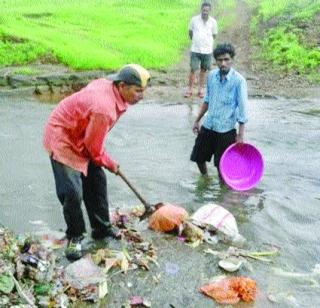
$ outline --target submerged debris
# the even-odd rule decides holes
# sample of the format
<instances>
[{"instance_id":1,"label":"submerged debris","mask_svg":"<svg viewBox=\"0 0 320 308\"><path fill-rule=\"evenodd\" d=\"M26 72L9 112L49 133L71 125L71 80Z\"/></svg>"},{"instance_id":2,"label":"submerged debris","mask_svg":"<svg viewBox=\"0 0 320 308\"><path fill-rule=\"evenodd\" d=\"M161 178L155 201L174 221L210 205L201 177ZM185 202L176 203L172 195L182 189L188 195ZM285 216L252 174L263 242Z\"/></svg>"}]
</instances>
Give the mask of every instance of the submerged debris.
<instances>
[{"instance_id":1,"label":"submerged debris","mask_svg":"<svg viewBox=\"0 0 320 308\"><path fill-rule=\"evenodd\" d=\"M91 301L95 302L104 297L108 292L106 276L104 275L103 270L94 263L92 259L89 255L67 266L64 273L64 277L63 282L64 282L67 294L71 297L75 297L77 299L85 301Z\"/></svg>"},{"instance_id":2,"label":"submerged debris","mask_svg":"<svg viewBox=\"0 0 320 308\"><path fill-rule=\"evenodd\" d=\"M121 250L112 250L108 248L92 249L85 257L65 267L59 265L57 255L62 255L60 250L64 247L66 242L61 232L43 233L34 235L16 236L6 228L0 226L0 306L17 306L21 307L25 304L29 307L68 307L70 301L97 301L107 294L107 281L117 273L116 268L123 274L130 270L149 270L152 263L157 265L156 256L156 251L152 243L145 240L141 234L133 228L133 216L119 213L119 217L114 223L122 228ZM115 268L115 272L110 271Z\"/></svg>"},{"instance_id":3,"label":"submerged debris","mask_svg":"<svg viewBox=\"0 0 320 308\"><path fill-rule=\"evenodd\" d=\"M213 203L208 204L203 206L196 211L190 218L191 222L200 227L204 228L209 231L213 231L216 232L220 240L229 243L231 243L235 246L244 246L245 238L239 234L237 223L233 215L223 207Z\"/></svg>"},{"instance_id":4,"label":"submerged debris","mask_svg":"<svg viewBox=\"0 0 320 308\"><path fill-rule=\"evenodd\" d=\"M7 229L2 227L0 230L0 296L1 305L5 303L10 306L27 304L32 307L41 306L48 306L49 302L52 307L62 307L60 298L63 292L63 287L59 288L59 282L58 271L56 271L56 257L51 250L42 245L40 241L30 235L17 237Z\"/></svg>"},{"instance_id":5,"label":"submerged debris","mask_svg":"<svg viewBox=\"0 0 320 308\"><path fill-rule=\"evenodd\" d=\"M222 260L220 260L218 264L219 264L220 267L229 272L234 272L238 270L239 270L243 263L243 261L237 258L233 258L232 257Z\"/></svg>"},{"instance_id":6,"label":"submerged debris","mask_svg":"<svg viewBox=\"0 0 320 308\"><path fill-rule=\"evenodd\" d=\"M269 251L252 251L241 249L232 246L230 247L229 247L227 251L219 251L210 249L206 249L204 252L207 254L211 254L218 257L219 259L223 260L227 260L231 258L235 259L236 258L243 261L247 258L256 260L269 263L273 260L269 258L272 257L279 255L279 251L278 249L274 249Z\"/></svg>"},{"instance_id":7,"label":"submerged debris","mask_svg":"<svg viewBox=\"0 0 320 308\"><path fill-rule=\"evenodd\" d=\"M182 223L190 216L185 209L181 207L172 204L166 203L158 209L150 216L149 221L149 228L155 231L166 232L177 231Z\"/></svg>"},{"instance_id":8,"label":"submerged debris","mask_svg":"<svg viewBox=\"0 0 320 308\"><path fill-rule=\"evenodd\" d=\"M242 300L246 302L250 302L255 301L257 292L257 288L256 283L253 279L246 277L229 277L225 278L219 279L214 282L209 283L201 287L200 291L206 295L214 299L221 304L235 304Z\"/></svg>"}]
</instances>

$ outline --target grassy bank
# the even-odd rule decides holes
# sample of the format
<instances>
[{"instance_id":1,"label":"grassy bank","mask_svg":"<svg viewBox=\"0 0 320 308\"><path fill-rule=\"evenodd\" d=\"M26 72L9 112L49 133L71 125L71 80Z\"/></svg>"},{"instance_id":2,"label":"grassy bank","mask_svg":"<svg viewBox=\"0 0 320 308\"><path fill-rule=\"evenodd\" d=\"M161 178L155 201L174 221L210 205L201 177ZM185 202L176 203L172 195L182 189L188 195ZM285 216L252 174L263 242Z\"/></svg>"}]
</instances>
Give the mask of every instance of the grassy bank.
<instances>
[{"instance_id":1,"label":"grassy bank","mask_svg":"<svg viewBox=\"0 0 320 308\"><path fill-rule=\"evenodd\" d=\"M139 63L149 68L160 68L165 67L178 61L182 51L189 43L187 35L187 28L191 15L199 9L199 0L163 0L159 1L145 0L55 0L14 0L8 1L0 0L0 66L19 65L31 62L37 59L47 62L54 61L60 62L75 69L115 69L126 63Z\"/></svg>"},{"instance_id":2,"label":"grassy bank","mask_svg":"<svg viewBox=\"0 0 320 308\"><path fill-rule=\"evenodd\" d=\"M320 30L320 2L312 0L261 0L257 2L252 0L246 0L254 9L255 14L251 21L251 34L253 43L258 45L262 48L261 57L271 62L274 68L291 72L295 72L298 74L307 74L312 80L320 81L319 73L320 59L320 52L318 38Z\"/></svg>"},{"instance_id":3,"label":"grassy bank","mask_svg":"<svg viewBox=\"0 0 320 308\"><path fill-rule=\"evenodd\" d=\"M214 16L217 16L217 20L219 29L219 33L227 29L236 19L236 9L235 11L236 5L236 0L227 0L221 1L223 0L219 0L215 2L214 7Z\"/></svg>"}]
</instances>

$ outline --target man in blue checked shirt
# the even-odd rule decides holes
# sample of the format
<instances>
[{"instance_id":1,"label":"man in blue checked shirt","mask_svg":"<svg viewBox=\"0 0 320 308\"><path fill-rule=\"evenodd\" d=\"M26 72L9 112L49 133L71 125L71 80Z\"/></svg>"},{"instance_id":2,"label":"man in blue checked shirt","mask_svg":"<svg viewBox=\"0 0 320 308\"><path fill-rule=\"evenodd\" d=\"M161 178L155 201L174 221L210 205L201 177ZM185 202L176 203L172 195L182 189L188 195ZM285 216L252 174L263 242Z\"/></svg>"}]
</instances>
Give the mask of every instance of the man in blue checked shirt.
<instances>
[{"instance_id":1,"label":"man in blue checked shirt","mask_svg":"<svg viewBox=\"0 0 320 308\"><path fill-rule=\"evenodd\" d=\"M219 44L212 53L216 61L218 68L211 71L208 76L206 94L198 115L192 128L194 133L198 134L195 143L191 156L191 160L197 163L199 169L202 175L208 176L206 162L211 160L213 154L214 156L214 164L218 171L220 179L219 164L221 156L228 146L236 142L243 143L245 123L247 122L246 110L247 96L247 84L245 78L239 73L232 68L232 63L235 53L234 47L230 44ZM200 129L200 121L206 113L205 119ZM240 124L236 132L236 123Z\"/></svg>"}]
</instances>

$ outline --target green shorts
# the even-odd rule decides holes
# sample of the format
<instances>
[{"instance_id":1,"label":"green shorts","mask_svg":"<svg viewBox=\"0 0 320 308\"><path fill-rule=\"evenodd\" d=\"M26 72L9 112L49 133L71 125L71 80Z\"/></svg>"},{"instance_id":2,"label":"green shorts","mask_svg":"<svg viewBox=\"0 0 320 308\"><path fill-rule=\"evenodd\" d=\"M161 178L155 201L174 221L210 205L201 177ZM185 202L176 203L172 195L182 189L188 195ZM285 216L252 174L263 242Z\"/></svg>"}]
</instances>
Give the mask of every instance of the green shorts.
<instances>
[{"instance_id":1,"label":"green shorts","mask_svg":"<svg viewBox=\"0 0 320 308\"><path fill-rule=\"evenodd\" d=\"M197 71L200 66L202 70L206 70L206 71L211 69L212 59L212 54L203 54L199 53L191 52L190 63L191 70L194 72Z\"/></svg>"}]
</instances>

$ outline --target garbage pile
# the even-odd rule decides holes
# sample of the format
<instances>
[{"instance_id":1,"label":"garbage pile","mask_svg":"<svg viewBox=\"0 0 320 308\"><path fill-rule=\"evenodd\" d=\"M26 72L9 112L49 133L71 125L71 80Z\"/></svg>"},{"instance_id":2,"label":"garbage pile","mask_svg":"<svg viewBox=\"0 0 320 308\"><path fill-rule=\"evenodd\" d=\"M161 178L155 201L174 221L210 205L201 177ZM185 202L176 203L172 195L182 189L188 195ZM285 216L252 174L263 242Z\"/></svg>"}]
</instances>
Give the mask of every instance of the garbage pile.
<instances>
[{"instance_id":1,"label":"garbage pile","mask_svg":"<svg viewBox=\"0 0 320 308\"><path fill-rule=\"evenodd\" d=\"M21 305L26 304L32 307L41 306L49 306L49 302L52 307L67 307L68 302L68 298L64 293L64 288L60 280L59 273L56 267L56 258L53 253L42 245L40 241L35 240L30 236L16 238L7 228L0 227L0 307L4 306Z\"/></svg>"},{"instance_id":2,"label":"garbage pile","mask_svg":"<svg viewBox=\"0 0 320 308\"><path fill-rule=\"evenodd\" d=\"M149 228L155 231L166 232L178 232L180 238L183 237L186 242L194 243L193 248L204 241L214 245L219 241L236 245L241 246L245 241L244 237L240 235L235 218L232 214L221 206L213 203L210 203L201 207L190 217L186 210L181 207L167 203L152 214L149 220Z\"/></svg>"},{"instance_id":3,"label":"garbage pile","mask_svg":"<svg viewBox=\"0 0 320 308\"><path fill-rule=\"evenodd\" d=\"M150 263L157 264L156 257L156 252L153 244L145 240L131 225L131 219L127 214L117 215L118 219L114 223L122 227L121 250L112 250L108 248L92 249L81 259L64 267L59 265L59 250L56 254L54 250L64 248L65 240L55 238L51 235L38 235L16 236L6 228L0 226L0 307L8 306L31 307L67 307L71 302L82 301L96 302L108 293L107 280L116 274L138 269L143 270L150 270Z\"/></svg>"},{"instance_id":4,"label":"garbage pile","mask_svg":"<svg viewBox=\"0 0 320 308\"><path fill-rule=\"evenodd\" d=\"M121 229L121 240L116 250L105 244L100 247L92 247L83 258L66 266L59 265L60 258L59 251L65 247L66 240L62 238L63 233L55 232L48 234L15 237L8 229L0 226L0 307L8 306L31 307L67 307L72 303L78 301L86 301L97 302L108 294L108 281L114 276L121 273L125 274L130 270L139 270L148 271L153 263L158 266L156 250L152 242L146 240L136 228L136 224L144 210L138 207L130 212L116 210L112 215L112 223ZM149 228L154 231L175 234L179 240L192 247L196 247L202 243L216 244L220 241L229 245L228 250L222 251L207 249L203 252L219 258L219 267L228 272L235 272L245 265L249 267L247 260L251 259L266 262L271 262L270 258L278 254L279 250L273 246L271 250L261 251L251 251L243 249L245 239L240 235L235 218L231 213L219 205L210 203L201 207L191 216L184 208L172 204L166 203L155 211L149 218ZM222 304L234 304L240 301L251 302L256 299L257 285L252 278L240 276L225 276L213 281L209 281L198 290ZM149 307L152 303L138 296L132 296L127 303L127 307ZM166 263L166 271L174 275L179 270L170 263ZM318 276L319 268L315 272Z\"/></svg>"},{"instance_id":5,"label":"garbage pile","mask_svg":"<svg viewBox=\"0 0 320 308\"><path fill-rule=\"evenodd\" d=\"M184 209L178 206L170 204L166 204L155 212L149 219L149 228L155 231L177 233L179 241L185 242L188 246L195 247L204 242L215 245L220 241L226 244L230 245L228 251L222 251L207 249L204 252L215 256L219 258L218 266L227 272L237 272L244 263L251 272L251 266L246 259L252 259L267 262L272 262L271 257L278 255L279 249L273 246L271 250L263 251L251 251L242 249L246 242L244 237L239 232L236 220L230 212L221 206L213 203L208 203L200 208L190 216ZM248 277L224 276L218 277L215 281L210 281L199 289L200 292L214 299L221 304L235 304L241 301L250 302L255 301L257 292L257 285L255 281Z\"/></svg>"}]
</instances>

